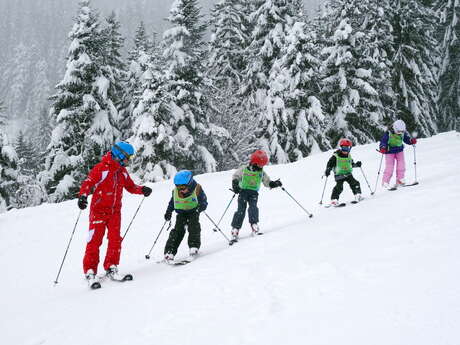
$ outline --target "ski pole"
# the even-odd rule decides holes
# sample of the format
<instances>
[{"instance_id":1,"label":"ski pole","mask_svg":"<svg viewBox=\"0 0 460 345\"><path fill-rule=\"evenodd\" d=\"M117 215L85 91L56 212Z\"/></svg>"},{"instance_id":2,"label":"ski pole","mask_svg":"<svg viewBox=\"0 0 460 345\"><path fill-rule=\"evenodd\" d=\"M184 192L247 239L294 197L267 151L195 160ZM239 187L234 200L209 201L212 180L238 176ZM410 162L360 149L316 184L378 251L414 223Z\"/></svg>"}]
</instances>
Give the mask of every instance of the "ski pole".
<instances>
[{"instance_id":1,"label":"ski pole","mask_svg":"<svg viewBox=\"0 0 460 345\"><path fill-rule=\"evenodd\" d=\"M413 147L414 151L413 149L414 155L414 167L415 179L414 184L418 184L417 177L416 161L416 147L414 143Z\"/></svg>"},{"instance_id":2,"label":"ski pole","mask_svg":"<svg viewBox=\"0 0 460 345\"><path fill-rule=\"evenodd\" d=\"M383 160L383 158L384 154L382 152L381 157L381 158L378 172L376 181L374 191L372 192L371 190L371 195L375 194L377 187L378 182L380 173ZM375 150L379 152L381 151L377 150Z\"/></svg>"},{"instance_id":3,"label":"ski pole","mask_svg":"<svg viewBox=\"0 0 460 345\"><path fill-rule=\"evenodd\" d=\"M360 165L360 169L370 190L370 191L372 195L372 190L369 183L363 170L361 166Z\"/></svg>"},{"instance_id":4,"label":"ski pole","mask_svg":"<svg viewBox=\"0 0 460 345\"><path fill-rule=\"evenodd\" d=\"M203 211L203 212L206 216L213 224L218 231L222 234L227 241L228 241L229 245L232 245L233 244L223 232L219 227L210 217L207 213Z\"/></svg>"},{"instance_id":5,"label":"ski pole","mask_svg":"<svg viewBox=\"0 0 460 345\"><path fill-rule=\"evenodd\" d=\"M63 258L59 269L55 280L54 282L54 286L56 286L57 283L58 285L58 279L60 275L62 268L68 252L69 248L75 232L78 222L82 212L82 210L80 210L76 221L69 241Z\"/></svg>"},{"instance_id":6,"label":"ski pole","mask_svg":"<svg viewBox=\"0 0 460 345\"><path fill-rule=\"evenodd\" d=\"M136 211L135 212L135 213L128 226L123 236L121 241L123 241L129 230L142 204L145 199L145 196L144 196L141 201Z\"/></svg>"},{"instance_id":7,"label":"ski pole","mask_svg":"<svg viewBox=\"0 0 460 345\"><path fill-rule=\"evenodd\" d=\"M217 227L219 225L223 218L230 206L232 202L236 195L236 193L234 193L231 199L226 208L221 217L217 223ZM215 232L219 231L215 228L212 230ZM229 190L233 192L232 188L231 190L230 188Z\"/></svg>"},{"instance_id":8,"label":"ski pole","mask_svg":"<svg viewBox=\"0 0 460 345\"><path fill-rule=\"evenodd\" d=\"M286 192L288 196L298 204L309 216L309 218L312 218L313 216L313 214L309 213L293 196L288 192L287 192L285 188L281 186L281 189L285 192Z\"/></svg>"},{"instance_id":9,"label":"ski pole","mask_svg":"<svg viewBox=\"0 0 460 345\"><path fill-rule=\"evenodd\" d=\"M168 221L166 220L160 230L149 252L149 253L145 255L145 257L147 260L150 259L150 255L157 241L165 226ZM169 221L169 224L166 230L167 232L171 226L171 221Z\"/></svg>"},{"instance_id":10,"label":"ski pole","mask_svg":"<svg viewBox=\"0 0 460 345\"><path fill-rule=\"evenodd\" d=\"M326 177L322 193L321 199L319 203L321 206L323 199L325 190L328 178L328 176L326 176ZM323 176L322 179L324 176L323 174Z\"/></svg>"}]
</instances>

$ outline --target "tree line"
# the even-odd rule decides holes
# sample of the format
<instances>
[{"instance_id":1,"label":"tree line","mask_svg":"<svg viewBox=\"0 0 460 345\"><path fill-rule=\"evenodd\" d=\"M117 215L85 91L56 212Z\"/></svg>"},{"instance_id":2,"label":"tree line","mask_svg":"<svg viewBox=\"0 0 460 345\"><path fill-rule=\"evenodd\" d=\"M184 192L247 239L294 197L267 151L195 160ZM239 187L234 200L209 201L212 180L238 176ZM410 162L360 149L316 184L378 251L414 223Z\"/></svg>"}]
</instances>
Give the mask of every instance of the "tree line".
<instances>
[{"instance_id":1,"label":"tree line","mask_svg":"<svg viewBox=\"0 0 460 345\"><path fill-rule=\"evenodd\" d=\"M81 182L91 168L116 140L127 140L138 149L130 168L140 180L153 182L169 178L178 170L186 168L198 173L229 169L246 160L249 153L258 148L268 151L271 163L288 163L335 146L340 138L347 137L357 145L375 141L392 121L399 118L405 121L409 130L421 137L459 128L459 68L460 6L458 0L328 0L314 17L305 17L301 0L221 0L213 7L209 20L203 16L196 0L174 0L167 20L170 28L160 35L152 32L140 22L126 59L121 52L125 43L116 14L102 19L88 0L80 1L73 27L68 35L69 43L62 78L48 97L51 102L49 109L34 109L41 114L14 142L9 142L4 117L0 125L0 209L33 205L46 201L56 202L74 198ZM205 40L205 32L210 31L210 38Z\"/></svg>"}]
</instances>

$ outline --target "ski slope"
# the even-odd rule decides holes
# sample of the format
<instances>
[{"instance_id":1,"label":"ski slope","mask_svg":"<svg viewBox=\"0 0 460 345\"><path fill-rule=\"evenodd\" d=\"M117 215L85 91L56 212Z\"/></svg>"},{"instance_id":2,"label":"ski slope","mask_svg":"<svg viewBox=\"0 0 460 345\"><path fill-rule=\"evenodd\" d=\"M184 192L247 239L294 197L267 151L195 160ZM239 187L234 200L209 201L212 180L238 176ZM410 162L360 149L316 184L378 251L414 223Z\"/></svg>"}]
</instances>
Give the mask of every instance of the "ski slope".
<instances>
[{"instance_id":1,"label":"ski slope","mask_svg":"<svg viewBox=\"0 0 460 345\"><path fill-rule=\"evenodd\" d=\"M317 154L292 164L266 167L271 179L280 178L286 189L315 216L310 218L281 190L262 189L259 199L262 235L250 239L247 218L240 233L244 239L230 248L220 233L212 231L212 224L202 215L202 256L189 265L173 267L155 263L161 259L167 233L162 234L149 260L144 259L163 223L163 216L173 186L171 181L152 184L153 192L144 202L124 242L120 267L122 271L134 273L134 281L124 283L106 282L100 290L89 290L83 277L82 264L88 225L88 209L82 213L57 287L53 283L79 211L75 200L58 204L45 204L38 207L12 211L0 215L0 261L2 276L0 300L0 341L6 345L226 345L267 344L360 345L460 345L460 252L459 197L460 133L450 132L419 140L417 147L417 170L419 185L391 192L380 189L372 197L360 170L354 169L366 199L362 203L335 209L326 209L319 205L323 184L322 175L331 152ZM231 171L197 176L208 196L209 203L208 214L217 221L230 199ZM375 184L380 158L373 144L352 148L352 157L361 161L371 187ZM122 220L123 233L143 197L125 193ZM407 181L414 179L413 149L406 146ZM222 222L222 229L229 235L231 218L236 206L235 201ZM176 257L187 256L188 250L185 238ZM352 196L347 184L340 200L349 201ZM329 178L325 196L328 202L333 183Z\"/></svg>"}]
</instances>

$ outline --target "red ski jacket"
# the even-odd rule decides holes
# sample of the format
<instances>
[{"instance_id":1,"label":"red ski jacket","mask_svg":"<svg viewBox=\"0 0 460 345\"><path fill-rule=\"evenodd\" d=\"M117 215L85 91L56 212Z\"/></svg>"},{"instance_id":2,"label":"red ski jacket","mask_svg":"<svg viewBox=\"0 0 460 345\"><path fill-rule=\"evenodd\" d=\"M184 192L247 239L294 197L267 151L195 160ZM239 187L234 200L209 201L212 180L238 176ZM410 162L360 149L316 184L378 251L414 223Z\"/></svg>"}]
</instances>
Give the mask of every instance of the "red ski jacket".
<instances>
[{"instance_id":1,"label":"red ski jacket","mask_svg":"<svg viewBox=\"0 0 460 345\"><path fill-rule=\"evenodd\" d=\"M113 159L110 151L102 158L101 162L95 165L89 173L87 178L83 182L80 189L79 196L84 195L88 196L94 187L94 191L91 203L91 211L110 213L120 212L122 201L123 188L126 188L127 191L134 194L142 194L142 186L136 185L130 177L125 167L121 166L118 162Z\"/></svg>"}]
</instances>

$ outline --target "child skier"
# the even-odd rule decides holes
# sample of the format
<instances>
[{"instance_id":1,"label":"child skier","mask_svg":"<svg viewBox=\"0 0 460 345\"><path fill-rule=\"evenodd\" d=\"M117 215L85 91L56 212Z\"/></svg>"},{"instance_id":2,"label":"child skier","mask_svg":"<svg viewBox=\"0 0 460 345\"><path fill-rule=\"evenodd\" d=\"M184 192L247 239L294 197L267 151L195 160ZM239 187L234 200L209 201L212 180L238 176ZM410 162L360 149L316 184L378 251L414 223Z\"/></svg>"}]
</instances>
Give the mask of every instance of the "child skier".
<instances>
[{"instance_id":1,"label":"child skier","mask_svg":"<svg viewBox=\"0 0 460 345\"><path fill-rule=\"evenodd\" d=\"M353 167L361 167L361 161L354 162L350 154L352 143L349 139L341 139L339 142L340 149L337 150L329 160L326 168L325 175L329 176L332 169L334 169L334 173L336 184L332 191L331 200L331 206L339 206L338 200L340 195L343 190L343 183L347 181L355 197L355 201L358 202L362 200L361 193L360 183L353 177L352 172Z\"/></svg>"},{"instance_id":2,"label":"child skier","mask_svg":"<svg viewBox=\"0 0 460 345\"><path fill-rule=\"evenodd\" d=\"M259 234L260 229L258 225L259 219L259 211L257 205L259 191L261 183L266 187L274 188L282 186L281 180L271 181L268 175L263 171L263 167L268 164L268 156L263 150L256 150L250 157L250 161L248 165L244 165L235 171L232 177L232 186L234 193L239 194L238 201L238 208L233 217L231 225L232 229L231 233L233 241L237 241L240 229L244 220L247 204L249 205L248 212L249 220L253 234Z\"/></svg>"},{"instance_id":3,"label":"child skier","mask_svg":"<svg viewBox=\"0 0 460 345\"><path fill-rule=\"evenodd\" d=\"M201 186L193 178L192 172L187 170L183 170L176 173L174 180L175 186L164 217L167 222L171 219L173 210L177 213L175 228L170 233L164 251L164 258L167 263L172 263L177 252L179 246L185 234L185 229L186 225L189 234L188 241L190 259L195 258L198 253L201 243L200 235L201 229L199 221L199 213L207 209L207 197Z\"/></svg>"},{"instance_id":4,"label":"child skier","mask_svg":"<svg viewBox=\"0 0 460 345\"><path fill-rule=\"evenodd\" d=\"M405 168L404 147L403 142L410 145L415 145L417 142L416 138L411 138L407 132L405 123L401 120L396 120L392 126L393 132L389 131L385 132L380 141L380 152L385 155L385 168L382 180L382 186L387 189L396 188L396 187L405 185ZM396 184L394 187L390 187L390 182L396 161Z\"/></svg>"}]
</instances>

